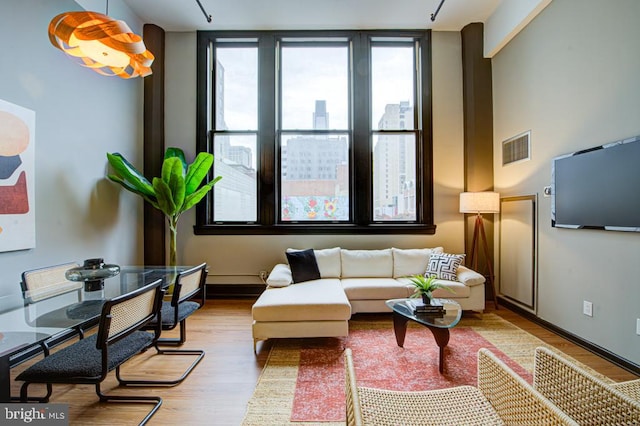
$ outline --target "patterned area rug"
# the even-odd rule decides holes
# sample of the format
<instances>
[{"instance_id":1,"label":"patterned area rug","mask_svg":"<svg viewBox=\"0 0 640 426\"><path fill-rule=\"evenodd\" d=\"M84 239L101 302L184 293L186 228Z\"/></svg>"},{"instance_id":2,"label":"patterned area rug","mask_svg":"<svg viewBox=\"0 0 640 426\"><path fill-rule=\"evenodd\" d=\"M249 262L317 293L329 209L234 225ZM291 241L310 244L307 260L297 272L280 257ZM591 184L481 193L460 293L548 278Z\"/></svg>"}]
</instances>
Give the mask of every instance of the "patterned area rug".
<instances>
[{"instance_id":1,"label":"patterned area rug","mask_svg":"<svg viewBox=\"0 0 640 426\"><path fill-rule=\"evenodd\" d=\"M368 320L366 315L350 320L350 336L343 339L280 339L274 344L253 396L249 402L243 426L317 424L325 426L344 424L345 410L343 349L347 347L352 348L358 383L363 386L400 390L425 390L477 383L477 350L487 347L526 380L531 381L534 349L538 346L546 346L542 341L493 314L485 314L482 319L475 317L464 317L459 325L451 330L451 338L445 350L444 373L438 373L438 348L429 329L410 322L403 349L397 346L390 316Z\"/></svg>"}]
</instances>

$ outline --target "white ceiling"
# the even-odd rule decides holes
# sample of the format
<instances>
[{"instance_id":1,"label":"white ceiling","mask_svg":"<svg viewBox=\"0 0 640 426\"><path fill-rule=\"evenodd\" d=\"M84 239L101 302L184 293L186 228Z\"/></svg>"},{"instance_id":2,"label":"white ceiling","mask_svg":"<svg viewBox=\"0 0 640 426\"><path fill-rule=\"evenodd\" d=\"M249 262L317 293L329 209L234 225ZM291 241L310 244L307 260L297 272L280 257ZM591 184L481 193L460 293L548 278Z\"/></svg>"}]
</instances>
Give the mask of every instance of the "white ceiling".
<instances>
[{"instance_id":1,"label":"white ceiling","mask_svg":"<svg viewBox=\"0 0 640 426\"><path fill-rule=\"evenodd\" d=\"M458 31L471 22L485 22L502 0L445 0L434 22L429 17L435 12L441 0L200 0L207 13L213 17L212 22L208 23L196 0L123 0L144 22L158 25L166 31L222 30L319 29L433 29L441 31Z\"/></svg>"}]
</instances>

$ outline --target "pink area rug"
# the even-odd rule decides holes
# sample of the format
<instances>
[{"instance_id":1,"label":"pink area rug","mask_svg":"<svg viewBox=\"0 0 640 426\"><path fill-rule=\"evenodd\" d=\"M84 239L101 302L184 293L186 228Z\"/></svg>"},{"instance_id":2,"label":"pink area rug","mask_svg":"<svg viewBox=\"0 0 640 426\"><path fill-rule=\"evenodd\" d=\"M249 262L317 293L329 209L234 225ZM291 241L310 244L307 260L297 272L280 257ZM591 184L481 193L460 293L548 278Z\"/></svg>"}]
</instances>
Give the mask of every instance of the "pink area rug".
<instances>
[{"instance_id":1,"label":"pink area rug","mask_svg":"<svg viewBox=\"0 0 640 426\"><path fill-rule=\"evenodd\" d=\"M398 348L392 328L352 329L347 339L319 339L309 340L302 344L298 373L291 417L291 422L328 422L345 420L345 410L343 344L352 349L358 384L363 386L406 391L437 389L466 384L475 385L477 381L477 353L480 348L488 348L524 379L531 382L531 374L471 328L459 326L451 330L451 338L445 350L443 375L438 372L438 348L430 331L424 327L417 326L407 328L404 348Z\"/></svg>"}]
</instances>

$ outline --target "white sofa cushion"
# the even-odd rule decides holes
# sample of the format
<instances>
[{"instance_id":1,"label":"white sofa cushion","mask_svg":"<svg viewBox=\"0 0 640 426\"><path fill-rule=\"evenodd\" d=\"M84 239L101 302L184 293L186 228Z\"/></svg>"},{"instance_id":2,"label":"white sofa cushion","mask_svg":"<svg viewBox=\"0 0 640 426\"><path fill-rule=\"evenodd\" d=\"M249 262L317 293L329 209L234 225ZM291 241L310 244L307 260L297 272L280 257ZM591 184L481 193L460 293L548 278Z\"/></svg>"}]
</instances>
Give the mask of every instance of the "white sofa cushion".
<instances>
[{"instance_id":1,"label":"white sofa cushion","mask_svg":"<svg viewBox=\"0 0 640 426\"><path fill-rule=\"evenodd\" d=\"M351 315L351 309L349 301L343 290L339 279L319 279L300 283L281 288L269 288L264 291L252 307L252 314L254 321L285 321L348 320Z\"/></svg>"},{"instance_id":2,"label":"white sofa cushion","mask_svg":"<svg viewBox=\"0 0 640 426\"><path fill-rule=\"evenodd\" d=\"M290 268L287 264L277 264L272 270L268 277L266 281L267 285L271 287L286 287L292 283L292 276Z\"/></svg>"},{"instance_id":3,"label":"white sofa cushion","mask_svg":"<svg viewBox=\"0 0 640 426\"><path fill-rule=\"evenodd\" d=\"M393 258L393 277L395 278L416 275L423 275L425 272L428 266L431 253L443 253L443 247L434 247L436 248L412 249L404 249L392 248Z\"/></svg>"},{"instance_id":4,"label":"white sofa cushion","mask_svg":"<svg viewBox=\"0 0 640 426\"><path fill-rule=\"evenodd\" d=\"M339 246L334 248L316 250L318 249L314 249L314 253L320 274L321 278L339 278L341 275L341 255ZM287 248L286 252L300 251L300 249Z\"/></svg>"},{"instance_id":5,"label":"white sofa cushion","mask_svg":"<svg viewBox=\"0 0 640 426\"><path fill-rule=\"evenodd\" d=\"M349 300L384 300L396 298L404 298L409 296L412 292L406 284L398 280L391 278L344 278L341 280L343 289Z\"/></svg>"},{"instance_id":6,"label":"white sofa cushion","mask_svg":"<svg viewBox=\"0 0 640 426\"><path fill-rule=\"evenodd\" d=\"M393 255L391 249L375 250L353 250L341 249L342 273L341 278L366 278L370 277L381 278L391 278L393 275Z\"/></svg>"}]
</instances>

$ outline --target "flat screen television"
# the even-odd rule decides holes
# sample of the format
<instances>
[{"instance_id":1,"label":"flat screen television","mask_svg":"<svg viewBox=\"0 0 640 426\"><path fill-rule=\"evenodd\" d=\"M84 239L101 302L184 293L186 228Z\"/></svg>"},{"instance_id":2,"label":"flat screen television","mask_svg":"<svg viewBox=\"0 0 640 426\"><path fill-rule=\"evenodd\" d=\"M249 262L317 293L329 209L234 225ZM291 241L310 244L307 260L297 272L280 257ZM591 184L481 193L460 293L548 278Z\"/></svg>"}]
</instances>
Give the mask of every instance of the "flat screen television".
<instances>
[{"instance_id":1,"label":"flat screen television","mask_svg":"<svg viewBox=\"0 0 640 426\"><path fill-rule=\"evenodd\" d=\"M556 227L576 229L593 229L640 232L640 136L631 138L560 156L553 159L552 166L551 205L552 226Z\"/></svg>"}]
</instances>

